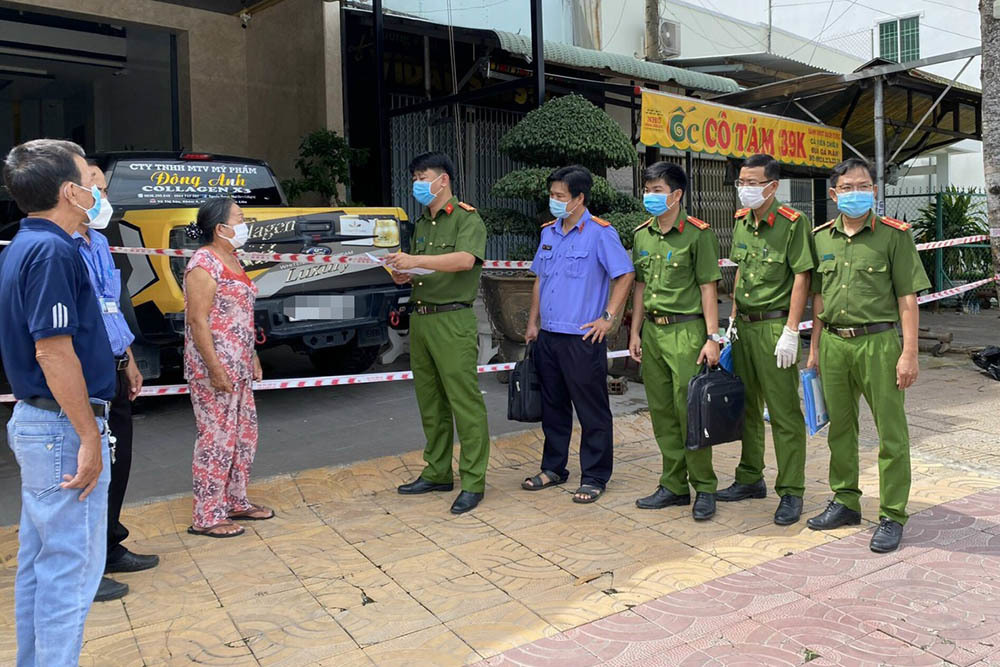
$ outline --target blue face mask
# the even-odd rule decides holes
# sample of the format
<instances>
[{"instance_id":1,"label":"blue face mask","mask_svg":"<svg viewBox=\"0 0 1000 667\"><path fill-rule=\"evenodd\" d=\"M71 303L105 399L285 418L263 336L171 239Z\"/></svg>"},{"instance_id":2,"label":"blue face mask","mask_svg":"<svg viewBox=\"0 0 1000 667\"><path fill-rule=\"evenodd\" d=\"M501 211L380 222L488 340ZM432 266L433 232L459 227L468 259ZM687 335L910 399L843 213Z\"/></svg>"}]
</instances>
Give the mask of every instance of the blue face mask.
<instances>
[{"instance_id":1,"label":"blue face mask","mask_svg":"<svg viewBox=\"0 0 1000 667\"><path fill-rule=\"evenodd\" d=\"M837 194L837 208L845 215L851 218L858 218L863 216L874 207L874 193L869 191L854 191L850 192Z\"/></svg>"},{"instance_id":2,"label":"blue face mask","mask_svg":"<svg viewBox=\"0 0 1000 667\"><path fill-rule=\"evenodd\" d=\"M93 223L101 216L102 204L102 196L98 188L95 184L88 190L82 186L72 183L70 184L76 187L85 190L91 193L94 199L94 203L92 207L88 209L85 209L77 204L77 207L84 210L88 219L88 223Z\"/></svg>"},{"instance_id":3,"label":"blue face mask","mask_svg":"<svg viewBox=\"0 0 1000 667\"><path fill-rule=\"evenodd\" d=\"M646 210L650 215L657 216L664 214L669 210L670 206L667 200L669 194L657 193L646 193L643 197L643 203Z\"/></svg>"},{"instance_id":4,"label":"blue face mask","mask_svg":"<svg viewBox=\"0 0 1000 667\"><path fill-rule=\"evenodd\" d=\"M567 202L563 202L550 197L549 202L549 211L552 216L558 219L563 219L574 212L579 207L576 207L572 210L567 210Z\"/></svg>"},{"instance_id":5,"label":"blue face mask","mask_svg":"<svg viewBox=\"0 0 1000 667\"><path fill-rule=\"evenodd\" d=\"M413 182L412 187L412 193L414 198L423 206L429 206L440 192L436 193L432 192L431 185L444 175L442 174L431 181L424 181L418 180Z\"/></svg>"}]
</instances>

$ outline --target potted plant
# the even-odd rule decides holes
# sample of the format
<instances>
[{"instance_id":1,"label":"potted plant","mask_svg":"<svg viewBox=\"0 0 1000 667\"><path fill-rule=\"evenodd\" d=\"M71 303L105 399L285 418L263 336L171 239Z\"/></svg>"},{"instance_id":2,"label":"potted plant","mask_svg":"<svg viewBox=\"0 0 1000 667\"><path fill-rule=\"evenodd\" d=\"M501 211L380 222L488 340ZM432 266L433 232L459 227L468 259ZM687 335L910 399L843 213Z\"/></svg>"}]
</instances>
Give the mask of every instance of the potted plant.
<instances>
[{"instance_id":1,"label":"potted plant","mask_svg":"<svg viewBox=\"0 0 1000 667\"><path fill-rule=\"evenodd\" d=\"M612 118L581 96L575 94L549 100L541 107L529 113L501 139L500 150L509 157L527 165L523 168L508 173L495 183L490 193L497 197L518 199L528 202L535 213L533 217L508 209L495 209L484 212L488 233L507 236L513 242L509 259L531 260L539 242L541 225L549 220L547 178L559 166L582 164L594 173L594 181L589 210L614 224L627 248L631 243L631 230L645 219L641 214L641 204L633 197L617 192L603 176L607 169L631 166L637 162L637 154L629 139ZM507 361L521 358L531 301L534 276L527 270L484 271L483 278L483 297L493 327L501 336L500 357Z\"/></svg>"}]
</instances>

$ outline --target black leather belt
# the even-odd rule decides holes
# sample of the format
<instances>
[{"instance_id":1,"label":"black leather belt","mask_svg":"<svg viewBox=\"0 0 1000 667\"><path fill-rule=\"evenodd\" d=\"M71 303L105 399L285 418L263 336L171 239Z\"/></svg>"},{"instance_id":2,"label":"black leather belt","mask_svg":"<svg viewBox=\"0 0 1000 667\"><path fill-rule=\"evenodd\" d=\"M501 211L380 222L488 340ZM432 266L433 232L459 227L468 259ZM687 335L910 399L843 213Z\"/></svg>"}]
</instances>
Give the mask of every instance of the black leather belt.
<instances>
[{"instance_id":1,"label":"black leather belt","mask_svg":"<svg viewBox=\"0 0 1000 667\"><path fill-rule=\"evenodd\" d=\"M843 338L852 338L870 334L874 334L895 328L895 323L887 322L882 323L876 323L851 327L840 327L827 323L823 325L825 329Z\"/></svg>"},{"instance_id":2,"label":"black leather belt","mask_svg":"<svg viewBox=\"0 0 1000 667\"><path fill-rule=\"evenodd\" d=\"M463 303L450 303L448 304L410 305L409 312L416 314L423 315L460 310L472 307L471 304Z\"/></svg>"},{"instance_id":3,"label":"black leather belt","mask_svg":"<svg viewBox=\"0 0 1000 667\"><path fill-rule=\"evenodd\" d=\"M115 357L116 366L116 370L119 371L125 370L128 366L129 362L129 358L128 355L123 355L119 357Z\"/></svg>"},{"instance_id":4,"label":"black leather belt","mask_svg":"<svg viewBox=\"0 0 1000 667\"><path fill-rule=\"evenodd\" d=\"M741 321L749 323L768 320L787 318L789 311L781 310L758 313L751 313L745 314L740 312L736 313Z\"/></svg>"},{"instance_id":5,"label":"black leather belt","mask_svg":"<svg viewBox=\"0 0 1000 667\"><path fill-rule=\"evenodd\" d=\"M693 320L702 319L704 315L698 314L673 314L669 313L657 316L650 313L646 313L645 318L654 323L660 325L668 325Z\"/></svg>"},{"instance_id":6,"label":"black leather belt","mask_svg":"<svg viewBox=\"0 0 1000 667\"><path fill-rule=\"evenodd\" d=\"M62 412L62 408L55 400L42 397L32 397L23 400L23 402L33 407L44 410L58 413ZM102 401L99 403L94 403L92 398L90 405L95 416L105 418L107 418L109 403Z\"/></svg>"}]
</instances>

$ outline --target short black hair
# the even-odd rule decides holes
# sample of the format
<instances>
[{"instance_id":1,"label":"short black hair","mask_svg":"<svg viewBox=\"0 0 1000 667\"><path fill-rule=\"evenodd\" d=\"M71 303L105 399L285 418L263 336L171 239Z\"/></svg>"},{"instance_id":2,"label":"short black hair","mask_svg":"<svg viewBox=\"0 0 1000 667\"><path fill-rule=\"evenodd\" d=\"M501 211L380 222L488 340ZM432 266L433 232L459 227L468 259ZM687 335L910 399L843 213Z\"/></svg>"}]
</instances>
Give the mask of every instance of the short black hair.
<instances>
[{"instance_id":1,"label":"short black hair","mask_svg":"<svg viewBox=\"0 0 1000 667\"><path fill-rule=\"evenodd\" d=\"M415 157L409 162L408 169L412 176L418 173L429 169L448 174L451 182L455 182L455 174L456 170L453 160L447 155L440 152L426 152Z\"/></svg>"},{"instance_id":2,"label":"short black hair","mask_svg":"<svg viewBox=\"0 0 1000 667\"><path fill-rule=\"evenodd\" d=\"M59 187L67 181L80 185L83 177L74 159L74 155L85 156L83 149L77 144L65 140L37 139L17 145L6 155L3 168L3 180L19 209L28 214L52 209L59 203Z\"/></svg>"},{"instance_id":3,"label":"short black hair","mask_svg":"<svg viewBox=\"0 0 1000 667\"><path fill-rule=\"evenodd\" d=\"M235 201L229 197L213 197L205 200L199 207L196 222L189 223L186 232L190 239L200 241L201 245L207 245L213 241L216 227L221 224L227 224L228 219Z\"/></svg>"},{"instance_id":4,"label":"short black hair","mask_svg":"<svg viewBox=\"0 0 1000 667\"><path fill-rule=\"evenodd\" d=\"M770 155L764 154L754 154L745 159L740 168L756 168L763 167L765 178L769 181L776 181L780 179L781 175L781 170L780 163Z\"/></svg>"},{"instance_id":5,"label":"short black hair","mask_svg":"<svg viewBox=\"0 0 1000 667\"><path fill-rule=\"evenodd\" d=\"M832 170L829 179L829 187L835 188L840 177L844 175L848 172L857 169L863 169L867 170L871 178L873 185L877 180L877 176L874 168L868 161L858 157L850 157L835 166Z\"/></svg>"},{"instance_id":6,"label":"short black hair","mask_svg":"<svg viewBox=\"0 0 1000 667\"><path fill-rule=\"evenodd\" d=\"M669 186L671 190L680 190L686 192L688 182L688 178L683 168L676 164L664 161L660 161L648 166L643 173L643 184L658 180L662 180Z\"/></svg>"},{"instance_id":7,"label":"short black hair","mask_svg":"<svg viewBox=\"0 0 1000 667\"><path fill-rule=\"evenodd\" d=\"M581 165L570 165L556 170L549 175L546 183L548 188L554 182L561 182L565 184L569 190L570 194L574 198L583 193L585 206L589 204L591 191L593 184L593 178L591 172L585 167Z\"/></svg>"}]
</instances>

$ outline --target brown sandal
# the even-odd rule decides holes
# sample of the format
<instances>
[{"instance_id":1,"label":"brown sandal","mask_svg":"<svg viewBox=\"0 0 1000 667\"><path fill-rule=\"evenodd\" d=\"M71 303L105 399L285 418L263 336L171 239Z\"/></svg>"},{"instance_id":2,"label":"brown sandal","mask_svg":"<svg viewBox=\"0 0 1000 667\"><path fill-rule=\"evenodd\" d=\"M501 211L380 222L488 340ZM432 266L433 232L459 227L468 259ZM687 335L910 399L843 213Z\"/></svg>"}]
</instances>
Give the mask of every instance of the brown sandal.
<instances>
[{"instance_id":1,"label":"brown sandal","mask_svg":"<svg viewBox=\"0 0 1000 667\"><path fill-rule=\"evenodd\" d=\"M245 529L230 521L223 521L207 528L199 529L192 525L186 530L189 534L220 539L235 537L245 534ZM237 530L230 532L217 532L220 528L232 527L237 527Z\"/></svg>"},{"instance_id":2,"label":"brown sandal","mask_svg":"<svg viewBox=\"0 0 1000 667\"><path fill-rule=\"evenodd\" d=\"M228 515L230 519L238 519L242 521L259 521L271 519L275 517L274 511L270 508L261 505L251 504L250 508L241 512L231 513ZM253 516L254 513L261 513L262 511L268 514L265 516Z\"/></svg>"}]
</instances>

